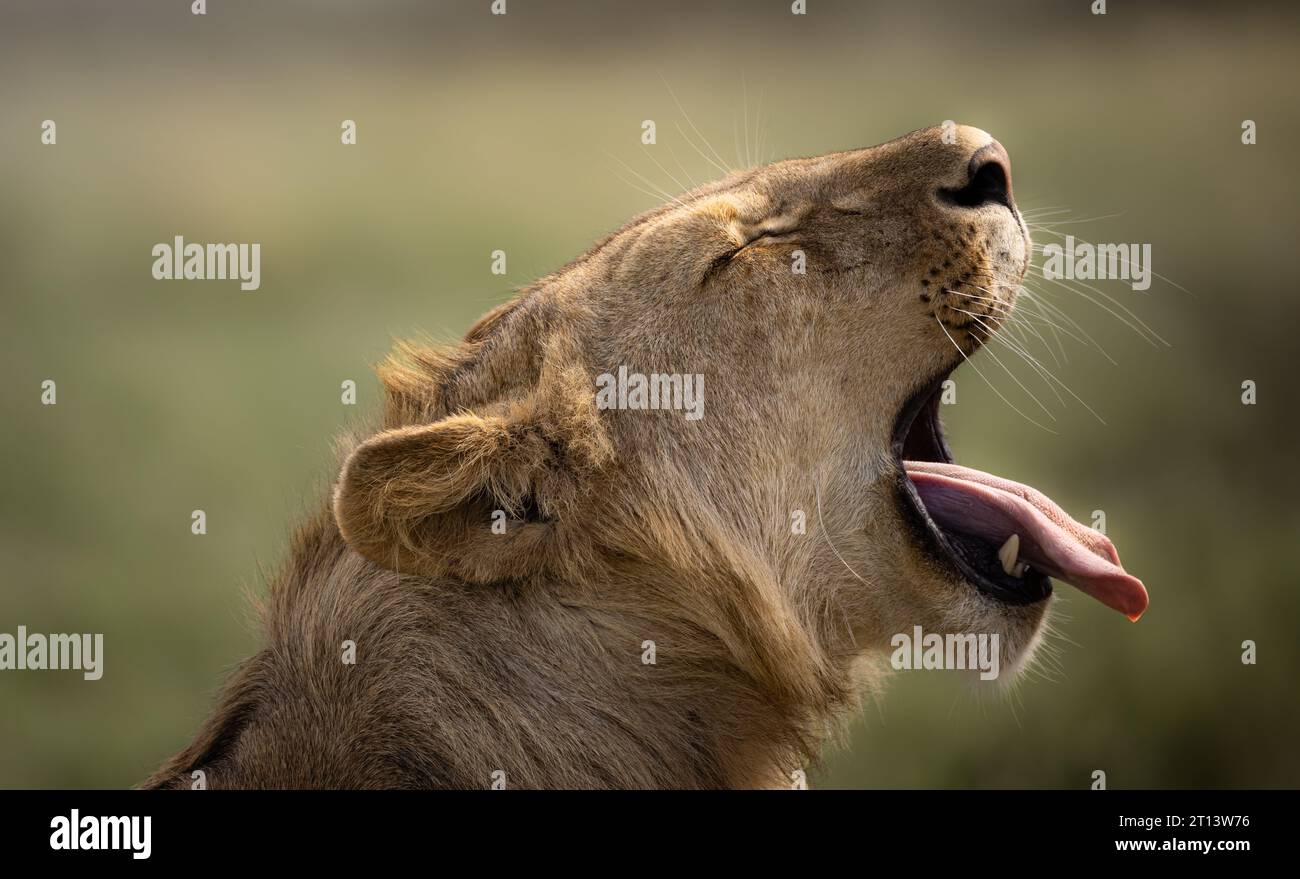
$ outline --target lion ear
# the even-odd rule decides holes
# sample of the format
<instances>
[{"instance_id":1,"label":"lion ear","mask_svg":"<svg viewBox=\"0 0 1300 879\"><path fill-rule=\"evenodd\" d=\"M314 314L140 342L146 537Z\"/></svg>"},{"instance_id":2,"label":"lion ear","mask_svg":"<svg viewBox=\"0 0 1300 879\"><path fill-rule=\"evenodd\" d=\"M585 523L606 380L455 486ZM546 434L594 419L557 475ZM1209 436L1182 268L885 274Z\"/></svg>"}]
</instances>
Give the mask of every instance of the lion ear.
<instances>
[{"instance_id":1,"label":"lion ear","mask_svg":"<svg viewBox=\"0 0 1300 879\"><path fill-rule=\"evenodd\" d=\"M404 427L384 431L359 444L345 460L334 495L334 514L343 537L355 551L381 566L398 572L486 581L524 577L540 566L549 524L545 513L554 506L557 473L556 448L521 406L500 415L457 414L428 425Z\"/></svg>"}]
</instances>

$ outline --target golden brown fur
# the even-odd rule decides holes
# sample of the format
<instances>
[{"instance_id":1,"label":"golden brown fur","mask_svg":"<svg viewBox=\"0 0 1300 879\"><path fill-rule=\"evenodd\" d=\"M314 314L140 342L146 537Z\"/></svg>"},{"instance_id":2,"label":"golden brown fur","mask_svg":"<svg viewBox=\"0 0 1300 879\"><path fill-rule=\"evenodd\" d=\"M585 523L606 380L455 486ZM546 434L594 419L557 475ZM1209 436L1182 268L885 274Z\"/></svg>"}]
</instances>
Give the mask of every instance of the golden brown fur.
<instances>
[{"instance_id":1,"label":"golden brown fur","mask_svg":"<svg viewBox=\"0 0 1300 879\"><path fill-rule=\"evenodd\" d=\"M993 290L1009 308L1027 261L1028 239L1012 212L954 210L935 199L936 188L963 186L971 154L992 140L981 130L958 127L954 143L932 128L871 149L785 162L732 175L634 220L581 258L485 316L453 351L405 346L381 369L388 396L382 432L348 444L332 508L303 527L265 608L266 646L235 674L198 738L147 781L150 786L189 786L192 771L203 769L208 786L489 786L499 769L508 787L702 787L788 784L866 689L880 685L889 635L919 624L931 630L1001 632L1008 664L1032 644L1046 607L1007 607L984 597L925 550L897 499L899 471L888 447L894 418L907 397L960 357L948 334L969 353L979 341L955 305L990 312L961 291ZM622 365L640 372L705 374L705 417L688 421L680 411L597 410L593 379ZM806 255L807 274L790 271L795 249ZM344 641L357 644L356 664L341 661ZM497 509L506 513L505 534L490 528ZM797 510L807 517L806 534L790 527ZM647 641L654 642L655 664L641 661Z\"/></svg>"}]
</instances>

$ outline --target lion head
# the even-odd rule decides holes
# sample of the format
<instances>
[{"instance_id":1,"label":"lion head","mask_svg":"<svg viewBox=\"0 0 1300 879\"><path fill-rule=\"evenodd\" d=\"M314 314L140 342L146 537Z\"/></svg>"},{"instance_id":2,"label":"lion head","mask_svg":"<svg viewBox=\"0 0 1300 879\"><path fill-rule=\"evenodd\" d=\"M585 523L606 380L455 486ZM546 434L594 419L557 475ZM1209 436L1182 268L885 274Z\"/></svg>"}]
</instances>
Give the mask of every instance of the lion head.
<instances>
[{"instance_id":1,"label":"lion head","mask_svg":"<svg viewBox=\"0 0 1300 879\"><path fill-rule=\"evenodd\" d=\"M1133 617L1146 606L1142 585L1121 570L1112 546L1030 488L953 464L937 418L943 382L1009 315L1031 256L1030 238L1013 199L1010 160L1002 145L980 129L952 125L918 131L872 148L780 162L730 175L637 217L581 257L488 314L450 351L406 345L381 370L388 397L385 429L348 447L332 503L343 552L299 554L272 615L337 615L324 640L348 636L347 619L384 613L383 602L401 601L401 619L437 618L437 660L410 672L389 661L387 674L413 677L402 692L457 710L471 691L502 724L550 725L551 739L520 745L522 732L415 733L425 748L467 768L450 779L483 778L497 760L527 784L746 784L778 781L813 751L832 718L886 672L891 638L915 630L997 635L1002 667L1024 663L1047 616L1053 576L1067 580ZM602 768L583 770L576 755L535 756L568 736L597 743ZM473 651L488 651L501 666L488 678L474 671ZM407 585L376 589L379 572ZM351 548L372 567L348 568Z\"/></svg>"}]
</instances>

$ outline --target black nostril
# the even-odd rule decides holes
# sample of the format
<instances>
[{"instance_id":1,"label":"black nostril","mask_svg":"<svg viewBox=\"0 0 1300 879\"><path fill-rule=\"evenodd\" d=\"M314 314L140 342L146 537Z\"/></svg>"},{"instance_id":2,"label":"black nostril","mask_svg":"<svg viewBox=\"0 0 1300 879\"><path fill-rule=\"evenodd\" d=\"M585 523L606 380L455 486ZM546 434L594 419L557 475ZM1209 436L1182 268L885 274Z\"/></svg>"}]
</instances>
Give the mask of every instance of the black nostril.
<instances>
[{"instance_id":1,"label":"black nostril","mask_svg":"<svg viewBox=\"0 0 1300 879\"><path fill-rule=\"evenodd\" d=\"M990 161L979 168L967 186L954 192L954 201L963 206L974 207L990 202L994 202L1006 205L1008 198L1007 176L1000 162Z\"/></svg>"},{"instance_id":2,"label":"black nostril","mask_svg":"<svg viewBox=\"0 0 1300 879\"><path fill-rule=\"evenodd\" d=\"M981 165L975 172L967 185L959 189L947 189L940 191L950 202L963 207L976 207L989 203L995 203L1010 207L1010 196L1007 173L1001 162L993 159Z\"/></svg>"},{"instance_id":3,"label":"black nostril","mask_svg":"<svg viewBox=\"0 0 1300 879\"><path fill-rule=\"evenodd\" d=\"M940 194L945 200L962 207L976 207L990 203L1000 204L1012 209L1013 203L1009 165L1005 151L995 141L976 153L969 163L969 182L963 187L956 189L941 189Z\"/></svg>"}]
</instances>

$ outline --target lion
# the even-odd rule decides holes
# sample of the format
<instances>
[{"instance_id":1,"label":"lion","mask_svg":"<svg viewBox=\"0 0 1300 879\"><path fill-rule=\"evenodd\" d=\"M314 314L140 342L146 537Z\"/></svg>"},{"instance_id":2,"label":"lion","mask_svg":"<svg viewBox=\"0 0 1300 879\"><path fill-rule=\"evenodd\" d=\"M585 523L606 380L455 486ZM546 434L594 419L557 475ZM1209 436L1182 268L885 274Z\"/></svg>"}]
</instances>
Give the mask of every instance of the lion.
<instances>
[{"instance_id":1,"label":"lion","mask_svg":"<svg viewBox=\"0 0 1300 879\"><path fill-rule=\"evenodd\" d=\"M954 464L937 418L942 383L1010 314L1031 255L1030 235L1015 205L1007 150L977 127L927 128L871 148L789 160L730 174L636 217L577 259L483 316L454 349L404 344L379 369L387 398L379 431L343 440L333 501L300 530L264 604L265 646L236 670L194 740L142 785L280 788L676 788L787 787L888 675L891 638L914 630L995 634L1003 668L1023 667L1040 639L1056 576L1136 619L1148 598L1105 537L1076 523L1037 490ZM699 410L680 407L680 382L659 381L660 406L648 406L625 376L698 377ZM619 390L598 405L598 377L618 375Z\"/></svg>"}]
</instances>

